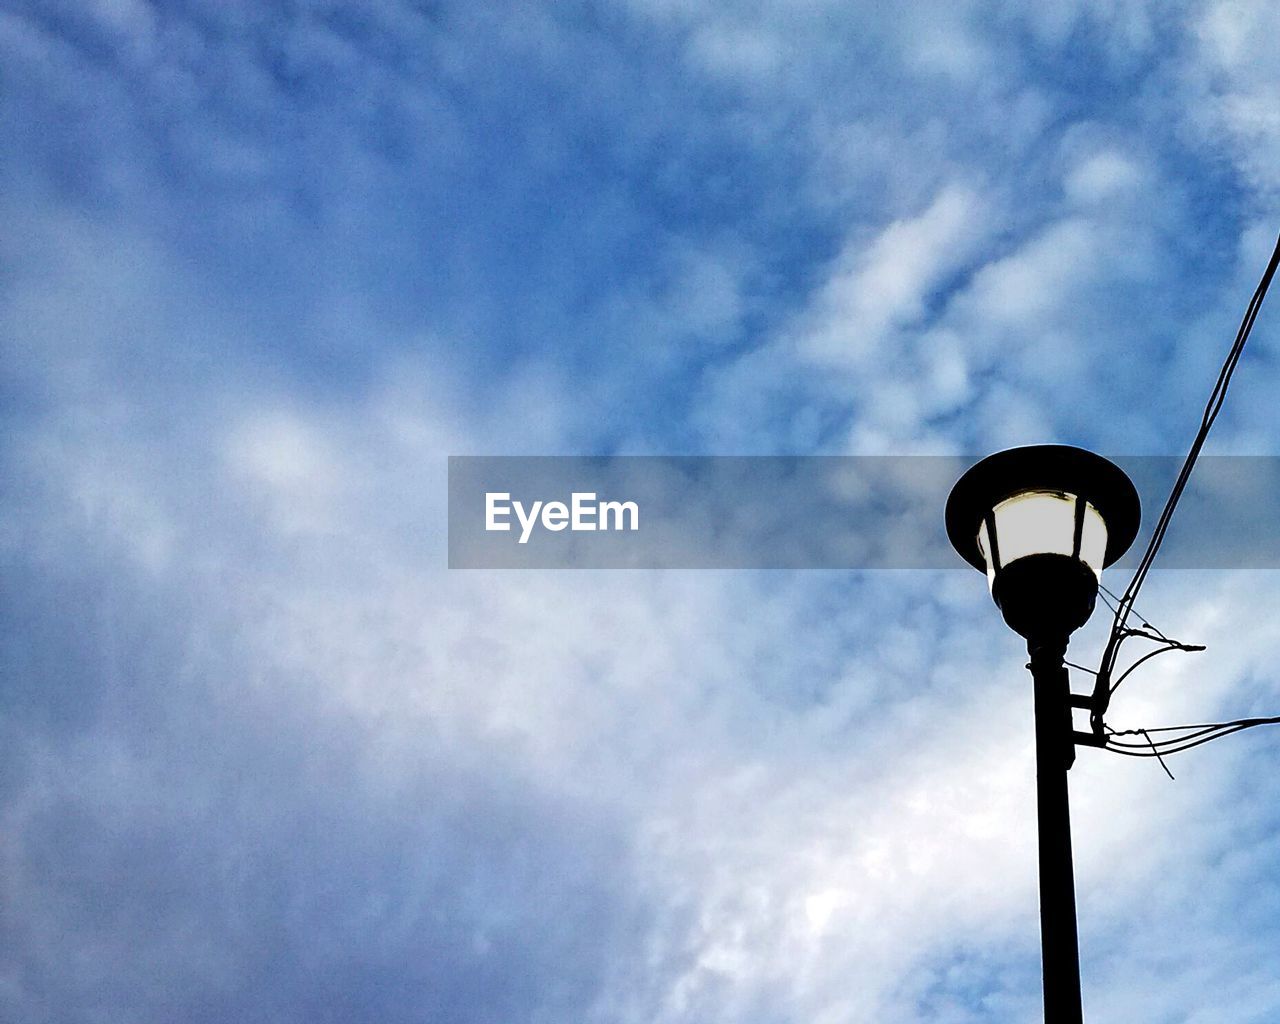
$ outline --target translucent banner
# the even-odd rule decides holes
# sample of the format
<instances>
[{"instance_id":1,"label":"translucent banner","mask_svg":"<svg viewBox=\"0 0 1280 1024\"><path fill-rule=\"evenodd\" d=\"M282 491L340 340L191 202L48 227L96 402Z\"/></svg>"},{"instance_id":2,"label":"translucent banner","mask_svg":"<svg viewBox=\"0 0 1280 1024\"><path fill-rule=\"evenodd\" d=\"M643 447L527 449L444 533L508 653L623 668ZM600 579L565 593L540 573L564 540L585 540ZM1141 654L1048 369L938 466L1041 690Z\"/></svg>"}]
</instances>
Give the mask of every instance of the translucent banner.
<instances>
[{"instance_id":1,"label":"translucent banner","mask_svg":"<svg viewBox=\"0 0 1280 1024\"><path fill-rule=\"evenodd\" d=\"M564 457L454 456L448 460L448 561L452 569L959 569L966 568L947 540L943 520L944 503L955 481L979 456L668 456ZM1280 568L1280 456L1203 456L1199 461L1160 554L1158 568L1190 569ZM1110 457L1134 480L1143 501L1143 531L1118 570L1137 561L1182 463L1182 457Z\"/></svg>"}]
</instances>

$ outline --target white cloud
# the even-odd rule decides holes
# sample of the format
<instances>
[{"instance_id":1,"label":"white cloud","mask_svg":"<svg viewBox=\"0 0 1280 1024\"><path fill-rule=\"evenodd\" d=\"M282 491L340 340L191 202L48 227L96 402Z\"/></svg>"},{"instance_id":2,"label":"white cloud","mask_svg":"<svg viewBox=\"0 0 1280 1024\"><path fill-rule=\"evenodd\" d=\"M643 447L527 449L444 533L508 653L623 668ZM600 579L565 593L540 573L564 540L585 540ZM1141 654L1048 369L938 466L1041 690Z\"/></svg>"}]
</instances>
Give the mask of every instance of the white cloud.
<instances>
[{"instance_id":1,"label":"white cloud","mask_svg":"<svg viewBox=\"0 0 1280 1024\"><path fill-rule=\"evenodd\" d=\"M1206 136L1208 144L1223 146L1252 185L1262 190L1271 203L1280 180L1275 170L1280 164L1280 68L1269 42L1280 28L1280 16L1273 5L1260 2L1225 2L1208 4L1199 9L1193 27L1198 59L1176 69L1188 90L1188 120Z\"/></svg>"},{"instance_id":2,"label":"white cloud","mask_svg":"<svg viewBox=\"0 0 1280 1024\"><path fill-rule=\"evenodd\" d=\"M832 272L815 299L812 310L798 330L797 346L803 357L839 368L868 367L891 342L891 331L918 323L925 313L927 299L942 282L972 259L978 245L995 226L990 221L993 212L975 191L955 184L941 191L920 215L890 224L869 241L851 238L835 262Z\"/></svg>"},{"instance_id":3,"label":"white cloud","mask_svg":"<svg viewBox=\"0 0 1280 1024\"><path fill-rule=\"evenodd\" d=\"M696 30L691 38L691 47L697 61L713 72L751 77L762 77L775 73L788 56L781 48L778 39L757 28L716 24L708 24Z\"/></svg>"},{"instance_id":4,"label":"white cloud","mask_svg":"<svg viewBox=\"0 0 1280 1024\"><path fill-rule=\"evenodd\" d=\"M1119 196L1130 195L1149 184L1148 177L1134 160L1122 153L1111 150L1103 150L1087 157L1069 171L1064 185L1068 197L1077 203L1092 204Z\"/></svg>"},{"instance_id":5,"label":"white cloud","mask_svg":"<svg viewBox=\"0 0 1280 1024\"><path fill-rule=\"evenodd\" d=\"M975 276L964 302L974 307L974 314L981 322L999 327L1021 329L1029 333L1062 315L1065 301L1082 278L1094 273L1097 266L1098 240L1093 225L1081 219L1056 223L1011 255L983 267ZM1034 344L1034 339L1028 336L1027 343Z\"/></svg>"}]
</instances>

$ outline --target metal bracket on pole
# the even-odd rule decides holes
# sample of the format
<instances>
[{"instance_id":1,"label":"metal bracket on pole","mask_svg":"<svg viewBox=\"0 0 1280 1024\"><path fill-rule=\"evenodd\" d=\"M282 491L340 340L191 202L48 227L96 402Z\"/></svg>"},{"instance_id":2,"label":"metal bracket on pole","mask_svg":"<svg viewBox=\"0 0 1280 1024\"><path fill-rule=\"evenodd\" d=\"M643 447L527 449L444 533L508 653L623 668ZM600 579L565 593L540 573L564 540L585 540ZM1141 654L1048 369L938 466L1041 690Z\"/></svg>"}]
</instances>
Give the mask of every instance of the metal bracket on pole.
<instances>
[{"instance_id":1,"label":"metal bracket on pole","mask_svg":"<svg viewBox=\"0 0 1280 1024\"><path fill-rule=\"evenodd\" d=\"M1107 737L1103 730L1102 714L1099 710L1100 704L1097 694L1082 694L1070 693L1068 702L1072 708L1088 710L1090 715L1091 732L1072 731L1072 739L1074 744L1104 749L1107 743Z\"/></svg>"}]
</instances>

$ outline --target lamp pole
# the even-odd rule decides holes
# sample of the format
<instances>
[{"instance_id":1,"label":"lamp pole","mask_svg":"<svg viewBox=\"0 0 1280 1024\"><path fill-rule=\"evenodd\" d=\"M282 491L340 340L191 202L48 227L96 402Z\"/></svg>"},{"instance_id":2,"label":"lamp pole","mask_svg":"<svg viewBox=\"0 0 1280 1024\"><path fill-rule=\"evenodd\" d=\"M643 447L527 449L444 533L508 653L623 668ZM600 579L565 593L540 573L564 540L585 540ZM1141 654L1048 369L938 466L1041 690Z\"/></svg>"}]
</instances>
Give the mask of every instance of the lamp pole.
<instances>
[{"instance_id":1,"label":"lamp pole","mask_svg":"<svg viewBox=\"0 0 1280 1024\"><path fill-rule=\"evenodd\" d=\"M946 504L946 527L954 548L971 566L986 573L993 598L1008 626L1027 641L1034 687L1040 913L1045 1024L1082 1024L1081 984L1069 812L1068 771L1074 761L1076 742L1101 746L1102 734L1074 732L1071 707L1090 705L1085 698L1072 698L1064 659L1069 638L1092 614L1103 568L1119 560L1137 535L1142 504L1131 480L1112 462L1085 450L1063 445L1036 445L996 453L970 467L955 484Z\"/></svg>"},{"instance_id":2,"label":"lamp pole","mask_svg":"<svg viewBox=\"0 0 1280 1024\"><path fill-rule=\"evenodd\" d=\"M1067 669L1063 663L1068 639L1035 637L1027 641L1034 686L1040 906L1044 1011L1045 1024L1082 1024L1082 1007L1067 773L1074 760L1070 696Z\"/></svg>"}]
</instances>

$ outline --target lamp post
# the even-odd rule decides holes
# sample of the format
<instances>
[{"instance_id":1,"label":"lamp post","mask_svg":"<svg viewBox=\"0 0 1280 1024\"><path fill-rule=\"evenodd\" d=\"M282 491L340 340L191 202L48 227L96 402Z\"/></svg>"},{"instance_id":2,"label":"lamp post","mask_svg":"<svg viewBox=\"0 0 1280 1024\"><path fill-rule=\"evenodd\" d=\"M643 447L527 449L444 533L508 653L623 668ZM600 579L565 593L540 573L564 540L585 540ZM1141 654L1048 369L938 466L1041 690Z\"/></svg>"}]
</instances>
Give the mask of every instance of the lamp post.
<instances>
[{"instance_id":1,"label":"lamp post","mask_svg":"<svg viewBox=\"0 0 1280 1024\"><path fill-rule=\"evenodd\" d=\"M1061 445L1036 445L999 452L975 464L956 482L946 505L946 526L951 543L965 560L987 575L991 594L1009 627L1026 639L1034 688L1043 987L1046 1024L1081 1024L1082 1014L1067 775L1074 760L1077 741L1099 746L1100 738L1072 730L1072 706L1089 707L1089 698L1071 695L1064 659L1070 635L1092 615L1102 569L1122 556L1137 535L1141 504L1131 480L1112 462L1082 449Z\"/></svg>"}]
</instances>

